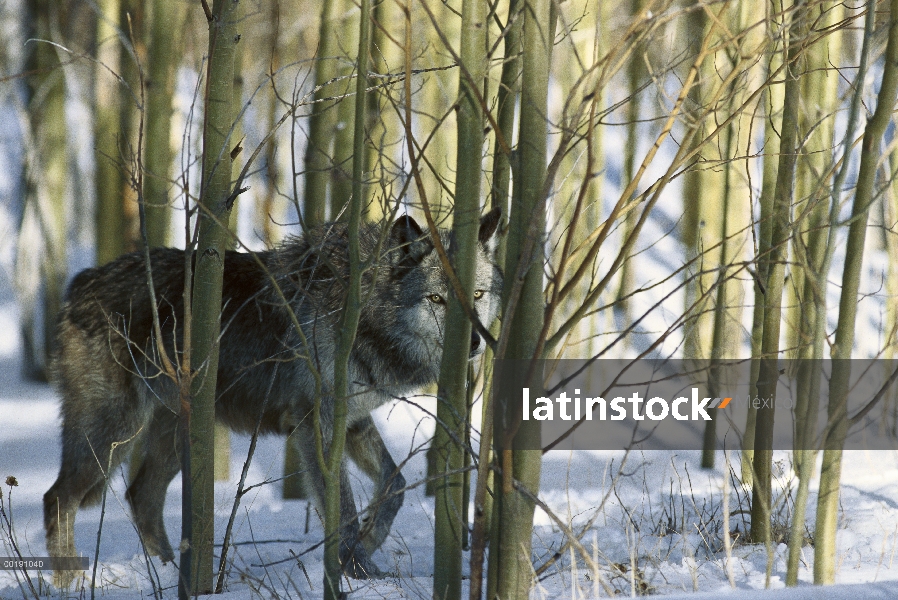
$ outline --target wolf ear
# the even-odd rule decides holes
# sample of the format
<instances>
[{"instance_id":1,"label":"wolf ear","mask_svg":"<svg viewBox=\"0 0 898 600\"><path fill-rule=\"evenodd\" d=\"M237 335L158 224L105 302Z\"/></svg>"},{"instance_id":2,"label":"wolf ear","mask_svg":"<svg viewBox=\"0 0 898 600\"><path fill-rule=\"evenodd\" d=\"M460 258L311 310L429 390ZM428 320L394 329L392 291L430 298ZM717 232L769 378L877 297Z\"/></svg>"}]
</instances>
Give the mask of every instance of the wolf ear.
<instances>
[{"instance_id":1,"label":"wolf ear","mask_svg":"<svg viewBox=\"0 0 898 600\"><path fill-rule=\"evenodd\" d=\"M498 236L496 233L500 222L502 211L501 207L496 207L481 218L478 236L478 241L487 248L489 253L493 253L497 247L498 241Z\"/></svg>"},{"instance_id":2,"label":"wolf ear","mask_svg":"<svg viewBox=\"0 0 898 600\"><path fill-rule=\"evenodd\" d=\"M394 265L398 267L410 267L416 265L429 253L432 248L429 240L425 238L424 232L414 219L408 215L399 216L391 227L389 239L389 248L394 256Z\"/></svg>"}]
</instances>

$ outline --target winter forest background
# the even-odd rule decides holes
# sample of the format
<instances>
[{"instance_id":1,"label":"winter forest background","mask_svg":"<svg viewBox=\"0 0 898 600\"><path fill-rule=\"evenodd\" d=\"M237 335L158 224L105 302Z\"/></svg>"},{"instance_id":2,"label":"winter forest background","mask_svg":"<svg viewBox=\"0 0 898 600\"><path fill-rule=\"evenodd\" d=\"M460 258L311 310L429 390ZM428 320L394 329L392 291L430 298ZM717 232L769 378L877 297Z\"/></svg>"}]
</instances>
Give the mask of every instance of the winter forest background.
<instances>
[{"instance_id":1,"label":"winter forest background","mask_svg":"<svg viewBox=\"0 0 898 600\"><path fill-rule=\"evenodd\" d=\"M749 0L358 0L0 0L0 477L0 555L44 556L41 500L59 466L58 398L46 379L54 322L66 284L80 270L153 244L186 247L194 235L205 151L226 160L224 194L235 200L218 243L245 251L269 248L310 225L354 216L374 221L405 213L451 228L457 206L502 207L507 231L500 259L516 309L492 331L498 342L471 375L472 403L463 396L467 365L453 367L463 393L437 398L437 387L375 412L375 419L411 487L390 537L374 559L392 575L379 581L342 581L343 590L364 598L545 598L665 594L793 587L786 597L894 597L898 575L898 453L842 450L844 428L826 431L827 451L765 448L766 411L749 412L754 450L722 452L713 443L674 453L636 451L519 451L507 461L491 454L483 405L490 392L492 350L517 358L678 358L718 365L737 359L896 358L898 323L898 143L894 121L898 79L898 1ZM331 595L335 575L320 546L327 520L280 477L295 458L282 439L261 438L242 482L250 438L215 430L215 572L225 525L240 498L220 592L238 597L312 598ZM68 591L53 589L49 573L0 571L0 597L177 597L178 569L145 557L124 504L127 471L111 473L105 505L79 512L75 544L98 568ZM449 403L470 414L445 462L427 456L437 414ZM884 432L898 432L898 396L892 388L872 408ZM205 137L211 84L227 100L218 140ZM182 483L174 481L164 510L169 534L180 531ZM459 475L451 467L466 474L451 493L422 483ZM433 517L441 501L465 507L446 521ZM826 394L837 423L853 417L839 412L837 383Z\"/></svg>"}]
</instances>

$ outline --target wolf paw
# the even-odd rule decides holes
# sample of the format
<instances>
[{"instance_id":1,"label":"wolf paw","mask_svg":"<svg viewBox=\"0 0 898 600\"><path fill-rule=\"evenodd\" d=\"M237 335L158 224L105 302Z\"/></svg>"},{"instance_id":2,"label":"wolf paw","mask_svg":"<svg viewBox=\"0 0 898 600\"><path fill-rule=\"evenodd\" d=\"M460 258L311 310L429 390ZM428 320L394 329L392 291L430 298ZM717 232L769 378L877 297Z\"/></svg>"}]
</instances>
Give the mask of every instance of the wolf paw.
<instances>
[{"instance_id":1,"label":"wolf paw","mask_svg":"<svg viewBox=\"0 0 898 600\"><path fill-rule=\"evenodd\" d=\"M354 579L362 580L373 579L381 579L387 577L388 574L380 570L369 557L356 555L346 560L341 559L344 574Z\"/></svg>"},{"instance_id":2,"label":"wolf paw","mask_svg":"<svg viewBox=\"0 0 898 600\"><path fill-rule=\"evenodd\" d=\"M78 590L83 584L86 581L89 587L89 581L86 572L73 570L55 570L53 574L52 581L53 586L60 590Z\"/></svg>"}]
</instances>

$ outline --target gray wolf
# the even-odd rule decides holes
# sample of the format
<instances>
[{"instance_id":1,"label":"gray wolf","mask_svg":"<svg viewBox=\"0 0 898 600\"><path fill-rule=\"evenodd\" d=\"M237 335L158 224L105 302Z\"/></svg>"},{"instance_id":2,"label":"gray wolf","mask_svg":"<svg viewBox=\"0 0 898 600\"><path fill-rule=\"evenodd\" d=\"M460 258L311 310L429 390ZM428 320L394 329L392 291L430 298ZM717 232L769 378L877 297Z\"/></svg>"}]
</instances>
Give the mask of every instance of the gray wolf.
<instances>
[{"instance_id":1,"label":"gray wolf","mask_svg":"<svg viewBox=\"0 0 898 600\"><path fill-rule=\"evenodd\" d=\"M129 457L131 443L113 450L113 445L138 435L142 458L126 493L145 550L167 562L175 558L162 522L167 487L180 470L176 385L161 373L153 333L151 306L142 253L132 253L101 267L87 269L73 279L58 321L58 349L51 369L61 396L62 460L58 478L43 498L47 551L54 556L75 556L73 529L77 508L99 502L106 480L103 473L110 461L114 469ZM303 462L303 486L321 507L325 486L316 456L312 410L316 392L313 364L325 384L332 381L336 335L348 272L346 224L332 223L317 227L273 250L255 253L226 252L215 418L238 432L252 432L260 422L262 432L292 436ZM431 240L412 218L404 215L392 223L362 225L359 238L361 257L372 265L363 275L361 316L350 360L350 390L346 454L376 483L377 491L361 530L344 461L341 477L341 562L345 573L357 579L382 575L370 557L386 537L403 500L405 482L371 418L370 410L438 380L446 302L451 289ZM185 251L158 248L149 252L164 344L170 357L182 346ZM475 307L481 322L487 327L497 316L503 277L494 260L499 210L480 218ZM334 401L323 392L320 425L326 441L331 438ZM486 345L475 331L471 340L471 358L481 353ZM441 230L442 243L451 251L452 235ZM294 328L294 314L303 335Z\"/></svg>"}]
</instances>

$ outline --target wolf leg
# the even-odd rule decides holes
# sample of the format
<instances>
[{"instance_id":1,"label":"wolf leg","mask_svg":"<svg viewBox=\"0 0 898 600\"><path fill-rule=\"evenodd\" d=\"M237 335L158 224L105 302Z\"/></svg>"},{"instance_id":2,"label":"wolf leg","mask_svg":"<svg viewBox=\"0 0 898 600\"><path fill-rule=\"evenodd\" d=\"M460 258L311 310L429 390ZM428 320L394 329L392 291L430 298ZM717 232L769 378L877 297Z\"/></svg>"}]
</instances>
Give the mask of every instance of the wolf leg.
<instances>
[{"instance_id":1,"label":"wolf leg","mask_svg":"<svg viewBox=\"0 0 898 600\"><path fill-rule=\"evenodd\" d=\"M368 552L360 540L360 529L352 490L344 460L340 473L340 560L344 574L356 579L378 578L385 576L371 560ZM305 468L304 486L311 494L312 498L319 510L323 512L325 489L324 477L319 467L314 439L314 433L310 430L296 433L292 438L296 441ZM329 436L329 432L324 432L325 439Z\"/></svg>"},{"instance_id":2,"label":"wolf leg","mask_svg":"<svg viewBox=\"0 0 898 600\"><path fill-rule=\"evenodd\" d=\"M165 408L158 408L154 415L145 437L145 454L140 467L134 476L126 494L139 531L148 554L158 556L165 562L174 561L174 553L165 530L163 515L164 504L168 486L180 470L180 448L177 438L177 417Z\"/></svg>"},{"instance_id":3,"label":"wolf leg","mask_svg":"<svg viewBox=\"0 0 898 600\"><path fill-rule=\"evenodd\" d=\"M361 533L362 543L370 555L380 547L388 534L395 517L403 503L406 482L386 447L370 415L364 419L353 424L347 431L347 452L350 457L375 483L377 487L373 500L362 520Z\"/></svg>"},{"instance_id":4,"label":"wolf leg","mask_svg":"<svg viewBox=\"0 0 898 600\"><path fill-rule=\"evenodd\" d=\"M45 494L43 500L47 551L49 556L60 557L77 556L74 541L74 523L78 507L97 503L102 496L102 491L106 483L104 473L109 467L112 471L122 462L125 451L122 447L113 451L114 442L127 439L133 435L128 423L121 419L117 420L106 414L95 415L93 419L84 418L90 411L72 411L64 419L62 435L62 458L60 470L57 480ZM67 587L79 574L74 571L55 571L54 583L58 588Z\"/></svg>"}]
</instances>

